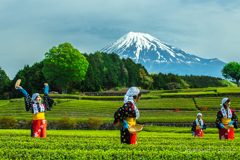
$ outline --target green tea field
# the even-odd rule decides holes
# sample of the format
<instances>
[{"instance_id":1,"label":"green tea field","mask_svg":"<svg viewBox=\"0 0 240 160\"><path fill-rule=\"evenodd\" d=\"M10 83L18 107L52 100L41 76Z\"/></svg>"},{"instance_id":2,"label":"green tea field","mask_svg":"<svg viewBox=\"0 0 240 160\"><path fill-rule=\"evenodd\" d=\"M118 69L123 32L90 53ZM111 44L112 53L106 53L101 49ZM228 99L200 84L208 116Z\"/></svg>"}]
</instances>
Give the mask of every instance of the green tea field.
<instances>
[{"instance_id":1,"label":"green tea field","mask_svg":"<svg viewBox=\"0 0 240 160\"><path fill-rule=\"evenodd\" d=\"M151 159L202 159L206 160L219 159L239 159L240 155L240 138L239 133L236 133L235 140L221 141L218 138L217 129L207 129L204 138L196 138L192 137L189 128L179 127L181 128L173 127L146 127L146 131L143 131L137 134L137 145L124 145L120 144L120 132L115 130L113 131L107 130L103 131L73 130L51 130L47 131L47 138L30 138L30 130L0 130L0 155L1 159L132 159L136 160L140 159L144 160Z\"/></svg>"},{"instance_id":2,"label":"green tea field","mask_svg":"<svg viewBox=\"0 0 240 160\"><path fill-rule=\"evenodd\" d=\"M204 130L204 138L195 138L191 136L191 124L196 118L197 113L201 112L203 115L203 120L209 124L215 125L216 115L221 106L220 105L222 98L229 97L231 101L231 108L235 110L238 117L240 116L240 96L238 88L233 88L228 87L224 88L211 88L195 89L177 90L172 93L172 91L154 91L142 96L142 99L137 103L140 114L140 118L136 122L144 125L143 131L137 134L137 145L124 145L120 144L120 131L116 130L47 130L47 138L30 138L30 130L18 129L0 129L0 155L1 159L132 159L136 160L141 159L212 159L240 159L240 129L235 130L235 140L219 141L218 128L212 128L207 126L207 130ZM123 105L123 96L90 96L68 95L50 95L55 101L52 111L46 112L46 120L49 122L55 122L64 116L75 119L80 123L86 123L90 117L98 117L105 123L113 124L113 116L116 110ZM17 120L32 120L32 114L25 111L24 100L22 97L17 99L5 100L0 100L0 117L11 117ZM174 124L186 123L190 127L177 127L154 126L153 123L167 124L167 126Z\"/></svg>"}]
</instances>

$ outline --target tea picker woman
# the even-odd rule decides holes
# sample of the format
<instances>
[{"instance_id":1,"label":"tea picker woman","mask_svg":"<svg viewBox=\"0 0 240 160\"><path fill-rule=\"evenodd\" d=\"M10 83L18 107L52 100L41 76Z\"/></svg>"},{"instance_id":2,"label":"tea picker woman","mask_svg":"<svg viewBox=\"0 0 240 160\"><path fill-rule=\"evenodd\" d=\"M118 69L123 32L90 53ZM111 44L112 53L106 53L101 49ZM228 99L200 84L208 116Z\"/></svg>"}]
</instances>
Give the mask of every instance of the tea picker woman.
<instances>
[{"instance_id":1,"label":"tea picker woman","mask_svg":"<svg viewBox=\"0 0 240 160\"><path fill-rule=\"evenodd\" d=\"M121 131L121 144L125 143L128 144L137 144L137 134L135 133L130 133L128 127L136 124L136 119L140 118L139 117L139 113L138 108L136 104L140 99L141 98L141 94L140 90L136 87L131 87L127 92L124 98L124 102L123 106L118 109L115 113L114 116L114 124L117 124L118 126L122 125L123 126L120 131Z\"/></svg>"},{"instance_id":2,"label":"tea picker woman","mask_svg":"<svg viewBox=\"0 0 240 160\"><path fill-rule=\"evenodd\" d=\"M50 111L54 102L53 99L50 98L48 94L49 92L49 88L48 83L44 83L45 89L44 87L44 92L43 103L41 103L42 98L41 97L39 93L34 93L31 98L30 95L20 86L16 84L15 88L21 92L22 92L25 100L25 105L26 111L28 111L30 110L33 116L32 126L31 133L31 137L46 137L46 134L47 122L45 119L45 111L48 110Z\"/></svg>"},{"instance_id":3,"label":"tea picker woman","mask_svg":"<svg viewBox=\"0 0 240 160\"><path fill-rule=\"evenodd\" d=\"M204 137L203 129L206 129L206 125L205 122L200 118L202 118L202 114L200 113L198 113L197 116L196 120L193 122L193 125L191 130L192 132L192 136L195 137Z\"/></svg>"},{"instance_id":4,"label":"tea picker woman","mask_svg":"<svg viewBox=\"0 0 240 160\"><path fill-rule=\"evenodd\" d=\"M230 109L230 103L231 105L230 99L227 98L223 98L222 101L222 103L220 104L222 107L218 113L217 112L216 126L219 130L219 139L221 140L225 139L229 139L234 140L234 128L238 129L238 118L232 109Z\"/></svg>"}]
</instances>

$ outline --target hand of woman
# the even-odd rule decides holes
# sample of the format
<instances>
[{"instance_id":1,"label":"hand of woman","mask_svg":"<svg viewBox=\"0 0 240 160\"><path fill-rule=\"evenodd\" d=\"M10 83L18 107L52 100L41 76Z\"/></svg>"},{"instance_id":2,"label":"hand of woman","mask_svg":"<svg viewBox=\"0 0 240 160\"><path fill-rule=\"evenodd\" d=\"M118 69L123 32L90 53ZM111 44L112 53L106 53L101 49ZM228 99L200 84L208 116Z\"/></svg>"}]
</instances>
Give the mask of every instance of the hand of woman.
<instances>
[{"instance_id":1,"label":"hand of woman","mask_svg":"<svg viewBox=\"0 0 240 160\"><path fill-rule=\"evenodd\" d=\"M224 126L221 122L220 126L223 130Z\"/></svg>"},{"instance_id":2,"label":"hand of woman","mask_svg":"<svg viewBox=\"0 0 240 160\"><path fill-rule=\"evenodd\" d=\"M229 125L233 125L234 121L230 121L229 124Z\"/></svg>"},{"instance_id":3,"label":"hand of woman","mask_svg":"<svg viewBox=\"0 0 240 160\"><path fill-rule=\"evenodd\" d=\"M16 89L22 89L22 87L20 86L16 86Z\"/></svg>"},{"instance_id":4,"label":"hand of woman","mask_svg":"<svg viewBox=\"0 0 240 160\"><path fill-rule=\"evenodd\" d=\"M123 130L127 129L129 125L128 124L126 120L124 120L122 126L123 124Z\"/></svg>"}]
</instances>

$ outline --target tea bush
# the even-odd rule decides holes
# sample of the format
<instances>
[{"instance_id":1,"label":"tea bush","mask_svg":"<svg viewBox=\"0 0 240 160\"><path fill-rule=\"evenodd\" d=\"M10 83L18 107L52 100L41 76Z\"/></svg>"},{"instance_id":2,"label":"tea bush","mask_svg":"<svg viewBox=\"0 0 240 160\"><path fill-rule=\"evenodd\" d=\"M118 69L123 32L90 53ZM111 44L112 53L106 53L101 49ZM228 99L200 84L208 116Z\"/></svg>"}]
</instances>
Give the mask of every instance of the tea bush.
<instances>
[{"instance_id":1,"label":"tea bush","mask_svg":"<svg viewBox=\"0 0 240 160\"><path fill-rule=\"evenodd\" d=\"M90 117L88 120L87 126L88 124L89 129L94 130L98 130L101 125L103 125L103 123L101 119L99 118Z\"/></svg>"},{"instance_id":2,"label":"tea bush","mask_svg":"<svg viewBox=\"0 0 240 160\"><path fill-rule=\"evenodd\" d=\"M63 117L57 121L57 124L60 129L65 130L74 129L77 123L77 120L74 120L66 116Z\"/></svg>"},{"instance_id":3,"label":"tea bush","mask_svg":"<svg viewBox=\"0 0 240 160\"><path fill-rule=\"evenodd\" d=\"M18 126L18 124L16 120L14 118L10 117L4 117L0 118L0 128L3 129L8 129L12 128L16 126Z\"/></svg>"}]
</instances>

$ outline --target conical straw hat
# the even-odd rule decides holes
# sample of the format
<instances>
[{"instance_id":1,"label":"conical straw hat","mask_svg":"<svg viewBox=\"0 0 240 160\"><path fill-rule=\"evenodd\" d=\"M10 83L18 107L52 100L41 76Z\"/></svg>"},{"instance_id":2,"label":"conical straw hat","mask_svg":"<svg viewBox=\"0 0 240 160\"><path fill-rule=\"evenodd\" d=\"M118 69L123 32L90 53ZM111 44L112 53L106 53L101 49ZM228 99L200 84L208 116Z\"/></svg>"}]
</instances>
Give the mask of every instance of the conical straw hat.
<instances>
[{"instance_id":1,"label":"conical straw hat","mask_svg":"<svg viewBox=\"0 0 240 160\"><path fill-rule=\"evenodd\" d=\"M223 127L226 129L230 129L234 128L234 125L227 125Z\"/></svg>"},{"instance_id":2,"label":"conical straw hat","mask_svg":"<svg viewBox=\"0 0 240 160\"><path fill-rule=\"evenodd\" d=\"M142 125L138 124L130 126L129 125L128 129L130 133L137 133L141 131L142 131L143 128Z\"/></svg>"},{"instance_id":3,"label":"conical straw hat","mask_svg":"<svg viewBox=\"0 0 240 160\"><path fill-rule=\"evenodd\" d=\"M18 89L16 87L20 85L21 81L21 79L18 79L15 84L15 89Z\"/></svg>"}]
</instances>

